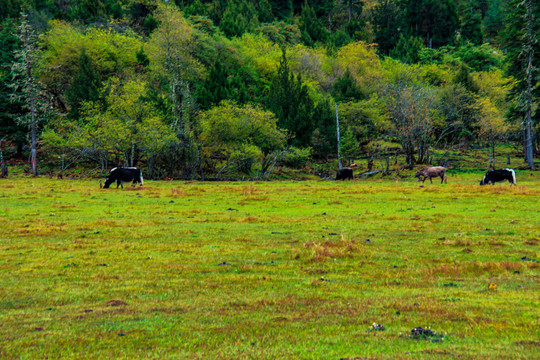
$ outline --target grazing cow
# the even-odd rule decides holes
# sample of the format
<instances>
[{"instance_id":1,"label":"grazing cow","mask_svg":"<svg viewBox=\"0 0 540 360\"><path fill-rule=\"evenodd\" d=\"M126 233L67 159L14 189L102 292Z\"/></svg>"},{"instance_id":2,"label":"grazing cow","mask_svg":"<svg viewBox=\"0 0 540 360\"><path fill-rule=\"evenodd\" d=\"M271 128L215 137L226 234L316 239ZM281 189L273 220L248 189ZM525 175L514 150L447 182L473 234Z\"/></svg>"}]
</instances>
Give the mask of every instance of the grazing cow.
<instances>
[{"instance_id":1,"label":"grazing cow","mask_svg":"<svg viewBox=\"0 0 540 360\"><path fill-rule=\"evenodd\" d=\"M430 179L430 183L432 183L432 178L435 177L440 177L441 179L441 184L446 182L446 168L441 166L437 166L435 167L427 167L421 170L417 171L415 175L419 180L420 182L420 177L422 177L423 175L422 183L424 183L425 179L428 178Z\"/></svg>"},{"instance_id":2,"label":"grazing cow","mask_svg":"<svg viewBox=\"0 0 540 360\"><path fill-rule=\"evenodd\" d=\"M480 181L480 185L492 184L493 186L495 182L502 182L508 180L511 185L516 185L516 181L515 170L506 168L505 169L493 170L489 171L485 174L484 179Z\"/></svg>"},{"instance_id":3,"label":"grazing cow","mask_svg":"<svg viewBox=\"0 0 540 360\"><path fill-rule=\"evenodd\" d=\"M351 164L350 167L344 168L337 170L336 179L337 180L345 180L347 179L352 180L353 178L353 168L359 166L356 164Z\"/></svg>"},{"instance_id":4,"label":"grazing cow","mask_svg":"<svg viewBox=\"0 0 540 360\"><path fill-rule=\"evenodd\" d=\"M137 168L133 167L127 167L125 168L115 168L111 169L109 176L107 176L104 186L104 188L109 188L112 183L116 181L117 185L117 189L120 185L123 189L123 182L128 182L133 181L132 186L136 186L137 181L142 188L143 184L143 178L141 170Z\"/></svg>"}]
</instances>

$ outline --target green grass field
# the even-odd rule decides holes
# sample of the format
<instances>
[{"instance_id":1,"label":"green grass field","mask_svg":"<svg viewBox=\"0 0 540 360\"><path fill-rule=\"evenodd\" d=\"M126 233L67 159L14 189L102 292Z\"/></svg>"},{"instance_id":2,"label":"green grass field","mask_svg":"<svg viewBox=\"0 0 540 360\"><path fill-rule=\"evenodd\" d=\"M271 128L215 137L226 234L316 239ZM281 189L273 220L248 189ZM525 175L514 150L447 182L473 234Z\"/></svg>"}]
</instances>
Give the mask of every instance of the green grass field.
<instances>
[{"instance_id":1,"label":"green grass field","mask_svg":"<svg viewBox=\"0 0 540 360\"><path fill-rule=\"evenodd\" d=\"M218 183L147 181L142 189L99 189L96 180L58 180L18 176L0 181L0 359L338 359L342 358L407 359L437 358L456 359L535 359L540 352L540 251L540 174L520 170L517 185L477 186L481 174L451 175L445 185L427 182L423 187L412 179L394 180L243 182ZM438 336L418 339L407 335L414 327L430 327ZM369 331L374 322L384 325L385 331Z\"/></svg>"}]
</instances>

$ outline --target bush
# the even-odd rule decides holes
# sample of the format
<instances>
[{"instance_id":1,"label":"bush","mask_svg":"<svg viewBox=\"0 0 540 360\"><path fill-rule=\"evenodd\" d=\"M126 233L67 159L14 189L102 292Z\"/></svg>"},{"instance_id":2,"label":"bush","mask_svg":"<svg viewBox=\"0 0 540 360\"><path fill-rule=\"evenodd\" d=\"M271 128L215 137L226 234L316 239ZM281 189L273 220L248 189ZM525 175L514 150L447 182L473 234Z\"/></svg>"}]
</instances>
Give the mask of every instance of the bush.
<instances>
[{"instance_id":1,"label":"bush","mask_svg":"<svg viewBox=\"0 0 540 360\"><path fill-rule=\"evenodd\" d=\"M250 173L254 163L262 156L262 152L257 146L249 144L244 144L238 149L232 152L230 156L230 160L238 172L249 174Z\"/></svg>"},{"instance_id":2,"label":"bush","mask_svg":"<svg viewBox=\"0 0 540 360\"><path fill-rule=\"evenodd\" d=\"M311 147L303 148L298 148L292 147L283 155L280 161L280 164L287 167L298 169L305 167L306 163L310 160L312 151Z\"/></svg>"}]
</instances>

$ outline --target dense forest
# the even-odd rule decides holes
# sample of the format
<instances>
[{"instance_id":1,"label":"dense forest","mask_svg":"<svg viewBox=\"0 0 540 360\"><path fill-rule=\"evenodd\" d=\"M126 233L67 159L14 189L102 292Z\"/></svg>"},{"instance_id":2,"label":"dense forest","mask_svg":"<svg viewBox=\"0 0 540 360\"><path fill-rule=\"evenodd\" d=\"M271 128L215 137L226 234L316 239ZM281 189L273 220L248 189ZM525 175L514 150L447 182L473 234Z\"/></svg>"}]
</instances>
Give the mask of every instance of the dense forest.
<instances>
[{"instance_id":1,"label":"dense forest","mask_svg":"<svg viewBox=\"0 0 540 360\"><path fill-rule=\"evenodd\" d=\"M253 178L264 178L276 164L301 169L314 162L336 161L338 152L337 125L339 118L340 152L343 158L358 158L396 148L404 157L406 167L432 163L432 150L482 146L493 151L496 144L510 144L523 153L524 165L532 167L538 152L540 123L538 114L540 41L540 2L531 0L261 0L0 0L0 156L4 176L10 163L23 162L29 173L61 173L80 166L102 172L114 166L140 166L148 178L199 179L241 175Z\"/></svg>"}]
</instances>

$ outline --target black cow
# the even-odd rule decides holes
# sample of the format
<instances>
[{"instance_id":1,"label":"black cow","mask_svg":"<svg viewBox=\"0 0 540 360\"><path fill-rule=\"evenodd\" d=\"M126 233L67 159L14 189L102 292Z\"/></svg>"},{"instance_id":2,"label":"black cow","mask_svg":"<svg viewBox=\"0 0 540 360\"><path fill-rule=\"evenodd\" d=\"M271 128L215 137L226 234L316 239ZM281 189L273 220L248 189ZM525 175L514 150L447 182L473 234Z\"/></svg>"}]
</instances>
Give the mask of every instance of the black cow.
<instances>
[{"instance_id":1,"label":"black cow","mask_svg":"<svg viewBox=\"0 0 540 360\"><path fill-rule=\"evenodd\" d=\"M141 170L135 167L117 168L119 167L111 169L109 176L107 176L104 186L104 188L109 188L112 183L116 181L117 185L117 189L120 185L123 189L123 182L128 182L133 181L132 186L136 186L136 183L140 183L141 188L143 185L143 178Z\"/></svg>"},{"instance_id":2,"label":"black cow","mask_svg":"<svg viewBox=\"0 0 540 360\"><path fill-rule=\"evenodd\" d=\"M350 167L338 169L336 175L336 180L345 180L347 179L352 180L353 178L353 168L357 167L359 165L355 164L351 164Z\"/></svg>"},{"instance_id":3,"label":"black cow","mask_svg":"<svg viewBox=\"0 0 540 360\"><path fill-rule=\"evenodd\" d=\"M480 185L493 184L496 182L502 182L508 180L511 185L516 185L516 180L515 171L512 169L505 168L507 169L502 169L489 171L485 174L484 179L480 181Z\"/></svg>"}]
</instances>

